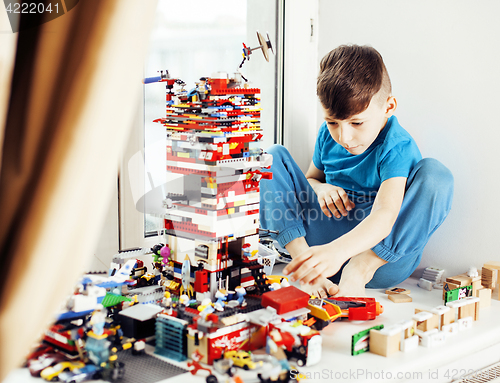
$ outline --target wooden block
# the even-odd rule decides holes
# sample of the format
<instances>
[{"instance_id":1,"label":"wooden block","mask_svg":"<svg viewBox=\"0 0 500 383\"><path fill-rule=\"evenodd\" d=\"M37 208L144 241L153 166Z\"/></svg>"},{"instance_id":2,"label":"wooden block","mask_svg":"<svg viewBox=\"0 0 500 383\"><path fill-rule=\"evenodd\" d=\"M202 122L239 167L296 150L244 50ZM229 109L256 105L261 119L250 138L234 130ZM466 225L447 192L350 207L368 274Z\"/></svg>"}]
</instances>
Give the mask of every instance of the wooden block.
<instances>
[{"instance_id":1,"label":"wooden block","mask_svg":"<svg viewBox=\"0 0 500 383\"><path fill-rule=\"evenodd\" d=\"M476 290L480 289L482 287L481 283L481 279L477 280L472 282L472 291L474 297L475 295Z\"/></svg>"},{"instance_id":2,"label":"wooden block","mask_svg":"<svg viewBox=\"0 0 500 383\"><path fill-rule=\"evenodd\" d=\"M479 319L480 304L480 300L479 302L474 303L475 309L474 321L480 320Z\"/></svg>"},{"instance_id":3,"label":"wooden block","mask_svg":"<svg viewBox=\"0 0 500 383\"><path fill-rule=\"evenodd\" d=\"M476 307L474 303L470 304L468 304L464 306L459 307L458 310L458 319L462 319L468 317L475 317L475 307Z\"/></svg>"},{"instance_id":4,"label":"wooden block","mask_svg":"<svg viewBox=\"0 0 500 383\"><path fill-rule=\"evenodd\" d=\"M453 277L450 277L446 278L446 282L450 282L459 285L458 287L467 286L467 285L471 285L472 283L473 278L464 273Z\"/></svg>"},{"instance_id":5,"label":"wooden block","mask_svg":"<svg viewBox=\"0 0 500 383\"><path fill-rule=\"evenodd\" d=\"M401 337L399 333L392 335L387 335L381 334L379 330L370 330L369 352L386 357L400 350L400 341Z\"/></svg>"},{"instance_id":6,"label":"wooden block","mask_svg":"<svg viewBox=\"0 0 500 383\"><path fill-rule=\"evenodd\" d=\"M482 288L477 290L476 289L475 296L479 298L480 298L479 307L480 309L491 306L491 302L492 290L489 288Z\"/></svg>"},{"instance_id":7,"label":"wooden block","mask_svg":"<svg viewBox=\"0 0 500 383\"><path fill-rule=\"evenodd\" d=\"M385 291L385 294L410 294L411 291L403 288L396 287Z\"/></svg>"},{"instance_id":8,"label":"wooden block","mask_svg":"<svg viewBox=\"0 0 500 383\"><path fill-rule=\"evenodd\" d=\"M412 298L408 295L404 294L389 294L387 298L395 303L399 303L412 302Z\"/></svg>"},{"instance_id":9,"label":"wooden block","mask_svg":"<svg viewBox=\"0 0 500 383\"><path fill-rule=\"evenodd\" d=\"M500 270L500 262L496 261L489 261L483 265L485 266L483 267L487 267L495 269Z\"/></svg>"},{"instance_id":10,"label":"wooden block","mask_svg":"<svg viewBox=\"0 0 500 383\"><path fill-rule=\"evenodd\" d=\"M452 309L442 315L441 320L441 325L444 326L448 325L454 322L455 320L455 310Z\"/></svg>"},{"instance_id":11,"label":"wooden block","mask_svg":"<svg viewBox=\"0 0 500 383\"><path fill-rule=\"evenodd\" d=\"M421 322L417 322L416 326L418 330L425 332L435 329L439 329L439 323L440 319L438 315L434 314L431 318ZM428 312L427 310L424 310L416 308L415 310L415 314L423 311Z\"/></svg>"},{"instance_id":12,"label":"wooden block","mask_svg":"<svg viewBox=\"0 0 500 383\"><path fill-rule=\"evenodd\" d=\"M482 271L482 285L487 288L489 288L493 290L495 288L498 277L498 270L495 269L491 267L485 266L483 266Z\"/></svg>"}]
</instances>

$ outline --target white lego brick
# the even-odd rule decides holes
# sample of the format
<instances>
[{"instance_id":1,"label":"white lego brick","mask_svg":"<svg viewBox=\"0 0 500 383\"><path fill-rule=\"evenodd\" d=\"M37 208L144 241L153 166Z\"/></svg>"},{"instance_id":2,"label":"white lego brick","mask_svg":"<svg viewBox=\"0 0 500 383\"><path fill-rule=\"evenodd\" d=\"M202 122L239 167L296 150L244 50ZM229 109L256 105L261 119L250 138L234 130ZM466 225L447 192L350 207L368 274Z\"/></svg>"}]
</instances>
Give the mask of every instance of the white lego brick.
<instances>
[{"instance_id":1,"label":"white lego brick","mask_svg":"<svg viewBox=\"0 0 500 383\"><path fill-rule=\"evenodd\" d=\"M420 340L420 344L424 347L429 347L429 348L433 346L433 339L432 341L433 336L438 334L440 330L436 329L433 329L426 332L420 331L421 330L416 330L416 334L419 336Z\"/></svg>"},{"instance_id":2,"label":"white lego brick","mask_svg":"<svg viewBox=\"0 0 500 383\"><path fill-rule=\"evenodd\" d=\"M400 350L404 352L408 352L418 348L419 342L419 338L418 334L408 338L401 341L400 346Z\"/></svg>"},{"instance_id":3,"label":"white lego brick","mask_svg":"<svg viewBox=\"0 0 500 383\"><path fill-rule=\"evenodd\" d=\"M449 311L450 311L450 307L444 306L445 305L440 305L431 310L431 312L438 315L442 315Z\"/></svg>"},{"instance_id":4,"label":"white lego brick","mask_svg":"<svg viewBox=\"0 0 500 383\"><path fill-rule=\"evenodd\" d=\"M412 319L418 322L421 322L429 319L433 317L434 314L430 312L424 311L422 311L413 315Z\"/></svg>"},{"instance_id":5,"label":"white lego brick","mask_svg":"<svg viewBox=\"0 0 500 383\"><path fill-rule=\"evenodd\" d=\"M404 320L397 323L395 323L403 329L401 330L405 330L409 328L413 327L414 323L413 320Z\"/></svg>"},{"instance_id":6,"label":"white lego brick","mask_svg":"<svg viewBox=\"0 0 500 383\"><path fill-rule=\"evenodd\" d=\"M424 271L422 278L433 282L438 283L442 281L443 275L445 270L435 267L429 267L424 270Z\"/></svg>"},{"instance_id":7,"label":"white lego brick","mask_svg":"<svg viewBox=\"0 0 500 383\"><path fill-rule=\"evenodd\" d=\"M472 328L473 321L473 317L467 317L465 318L460 319L457 321L458 325L458 330L461 331L467 330L471 328Z\"/></svg>"},{"instance_id":8,"label":"white lego brick","mask_svg":"<svg viewBox=\"0 0 500 383\"><path fill-rule=\"evenodd\" d=\"M459 326L458 323L454 322L447 325L442 326L442 332L446 333L448 336L452 336L458 334L459 330Z\"/></svg>"},{"instance_id":9,"label":"white lego brick","mask_svg":"<svg viewBox=\"0 0 500 383\"><path fill-rule=\"evenodd\" d=\"M416 284L420 287L427 290L431 291L433 288L433 282L422 278L420 278L418 283Z\"/></svg>"},{"instance_id":10,"label":"white lego brick","mask_svg":"<svg viewBox=\"0 0 500 383\"><path fill-rule=\"evenodd\" d=\"M379 331L380 334L388 336L392 336L396 334L400 333L403 331L403 327L397 324L387 327L384 328Z\"/></svg>"}]
</instances>

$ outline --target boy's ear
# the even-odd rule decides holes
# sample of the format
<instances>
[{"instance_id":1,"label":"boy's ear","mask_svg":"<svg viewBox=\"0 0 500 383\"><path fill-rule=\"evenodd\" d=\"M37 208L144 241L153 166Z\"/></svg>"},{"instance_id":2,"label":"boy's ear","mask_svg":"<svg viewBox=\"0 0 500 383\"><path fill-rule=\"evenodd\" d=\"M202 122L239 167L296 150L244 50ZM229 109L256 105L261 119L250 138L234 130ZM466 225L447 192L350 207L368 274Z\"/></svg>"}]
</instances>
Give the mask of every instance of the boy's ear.
<instances>
[{"instance_id":1,"label":"boy's ear","mask_svg":"<svg viewBox=\"0 0 500 383\"><path fill-rule=\"evenodd\" d=\"M397 101L394 96L390 96L387 100L386 105L386 116L387 118L393 115L395 112L397 108Z\"/></svg>"}]
</instances>

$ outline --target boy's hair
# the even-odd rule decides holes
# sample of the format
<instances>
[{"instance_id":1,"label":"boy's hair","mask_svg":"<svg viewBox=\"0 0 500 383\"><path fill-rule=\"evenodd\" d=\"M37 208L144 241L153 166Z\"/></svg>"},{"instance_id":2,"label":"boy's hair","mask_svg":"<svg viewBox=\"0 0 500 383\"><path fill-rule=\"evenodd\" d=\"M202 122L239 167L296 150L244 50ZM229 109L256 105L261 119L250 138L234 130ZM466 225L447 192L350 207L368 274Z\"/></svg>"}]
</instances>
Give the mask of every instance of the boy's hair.
<instances>
[{"instance_id":1,"label":"boy's hair","mask_svg":"<svg viewBox=\"0 0 500 383\"><path fill-rule=\"evenodd\" d=\"M372 47L353 45L341 45L324 56L320 64L320 71L317 81L317 94L324 108L332 118L343 120L362 112L368 107L373 96L380 91L380 106L384 103L391 94L391 84L387 71L380 53Z\"/></svg>"}]
</instances>

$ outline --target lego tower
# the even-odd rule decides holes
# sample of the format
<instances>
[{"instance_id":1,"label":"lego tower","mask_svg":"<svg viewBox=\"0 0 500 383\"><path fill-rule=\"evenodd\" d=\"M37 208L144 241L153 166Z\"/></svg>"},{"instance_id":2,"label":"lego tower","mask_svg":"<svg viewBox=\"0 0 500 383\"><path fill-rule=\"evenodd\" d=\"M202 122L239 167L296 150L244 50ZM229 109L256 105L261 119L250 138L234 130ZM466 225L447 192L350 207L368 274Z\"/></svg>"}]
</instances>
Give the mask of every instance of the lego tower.
<instances>
[{"instance_id":1,"label":"lego tower","mask_svg":"<svg viewBox=\"0 0 500 383\"><path fill-rule=\"evenodd\" d=\"M263 285L262 266L257 262L259 217L259 183L262 177L268 178L272 173L262 173L260 169L271 166L272 157L262 152L260 145L263 133L260 124L260 89L241 87L241 76L237 73L232 79L225 73L220 72L209 78L201 78L195 89L187 92L183 89L173 91L175 83L180 85L181 81L164 77L163 82L167 82L167 96L166 117L154 121L165 125L167 133L167 160L168 192L164 205L166 209L165 219L166 243L170 249L170 260L173 265L173 282L170 286L171 290L178 288L180 293L188 291L199 300L206 297L214 298L217 291L221 289L232 291L239 286Z\"/></svg>"}]
</instances>

